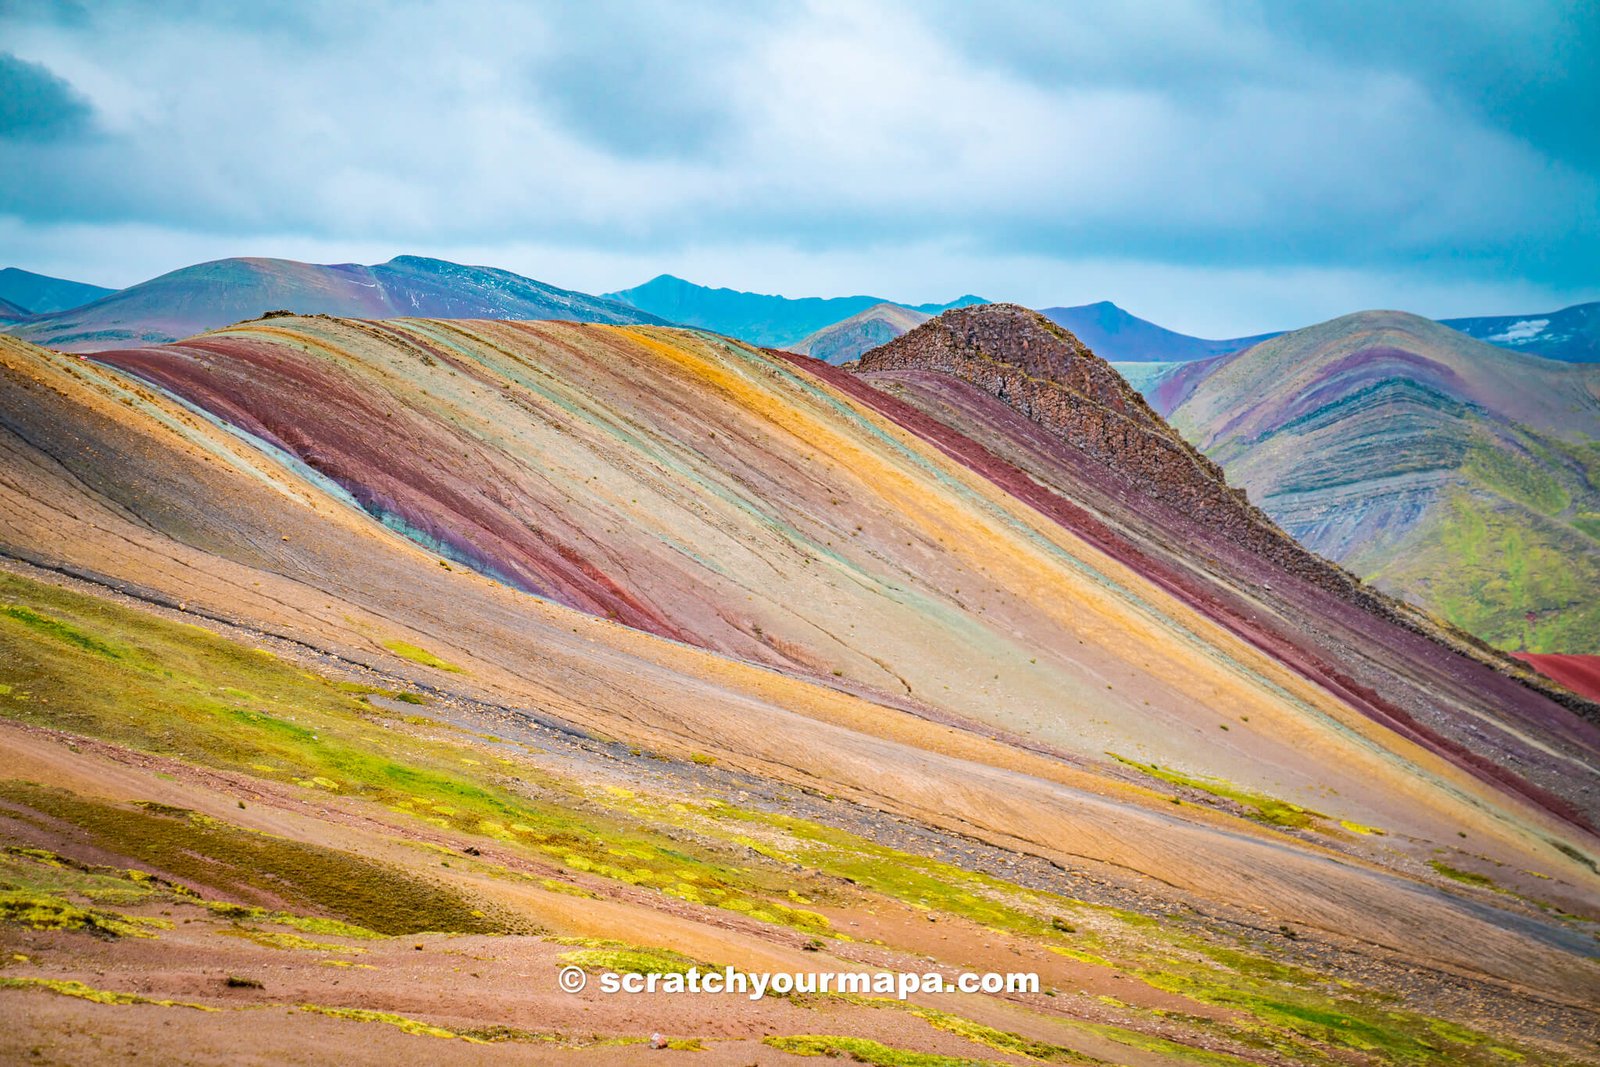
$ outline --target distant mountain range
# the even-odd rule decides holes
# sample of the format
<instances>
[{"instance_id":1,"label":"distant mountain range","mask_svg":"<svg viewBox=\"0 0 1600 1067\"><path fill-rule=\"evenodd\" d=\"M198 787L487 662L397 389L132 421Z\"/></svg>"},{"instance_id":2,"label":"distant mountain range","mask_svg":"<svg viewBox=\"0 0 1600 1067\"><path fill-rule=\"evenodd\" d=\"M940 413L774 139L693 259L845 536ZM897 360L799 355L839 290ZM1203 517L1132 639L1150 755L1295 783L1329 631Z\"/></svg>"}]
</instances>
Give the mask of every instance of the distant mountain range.
<instances>
[{"instance_id":1,"label":"distant mountain range","mask_svg":"<svg viewBox=\"0 0 1600 1067\"><path fill-rule=\"evenodd\" d=\"M1446 326L1497 346L1569 362L1600 362L1600 301L1568 307L1556 312L1539 315L1478 317L1441 320Z\"/></svg>"},{"instance_id":2,"label":"distant mountain range","mask_svg":"<svg viewBox=\"0 0 1600 1067\"><path fill-rule=\"evenodd\" d=\"M1069 330L1093 351L1108 361L1146 362L1191 361L1234 352L1277 335L1272 333L1224 340L1203 339L1175 332L1133 315L1109 301L1071 307L1042 308L1043 315Z\"/></svg>"},{"instance_id":3,"label":"distant mountain range","mask_svg":"<svg viewBox=\"0 0 1600 1067\"><path fill-rule=\"evenodd\" d=\"M1600 424L1600 365L1569 363L1506 352L1432 321L1400 312L1373 310L1279 336L1239 353L1178 367L1145 391L1152 403L1189 440L1226 469L1231 481L1306 546L1505 650L1600 653Z\"/></svg>"},{"instance_id":4,"label":"distant mountain range","mask_svg":"<svg viewBox=\"0 0 1600 1067\"><path fill-rule=\"evenodd\" d=\"M69 350L92 350L171 341L282 309L301 313L377 319L403 316L502 319L556 319L610 323L662 323L660 318L618 302L558 288L502 270L403 255L381 265L320 265L280 259L241 258L220 260L183 268L68 310L41 316L11 328L11 333L40 345Z\"/></svg>"},{"instance_id":5,"label":"distant mountain range","mask_svg":"<svg viewBox=\"0 0 1600 1067\"><path fill-rule=\"evenodd\" d=\"M847 362L944 311L989 302L971 294L947 303L908 305L869 296L791 298L702 286L665 274L642 285L597 297L559 288L503 270L402 255L382 265L319 265L279 259L234 258L193 265L120 291L9 267L0 271L0 328L39 344L73 351L168 341L278 310L371 318L398 317L565 319L591 322L676 324L706 329L761 346L784 348L835 363ZM1070 331L1104 359L1121 364L1182 363L1225 355L1277 336L1276 332L1216 341L1179 333L1134 315L1108 300L1090 304L1042 309L1042 314ZM1441 320L1444 325L1496 346L1568 362L1600 362L1600 301L1548 313ZM1141 389L1153 386L1168 369L1130 372Z\"/></svg>"},{"instance_id":6,"label":"distant mountain range","mask_svg":"<svg viewBox=\"0 0 1600 1067\"><path fill-rule=\"evenodd\" d=\"M680 325L703 328L760 346L782 348L798 344L814 333L881 304L890 303L932 316L952 308L987 303L982 297L966 295L948 303L905 305L872 296L791 298L701 286L670 275L662 275L634 288L604 295Z\"/></svg>"},{"instance_id":7,"label":"distant mountain range","mask_svg":"<svg viewBox=\"0 0 1600 1067\"><path fill-rule=\"evenodd\" d=\"M12 267L0 269L0 299L29 314L46 314L79 306L116 292L116 290L81 282L51 277Z\"/></svg>"}]
</instances>

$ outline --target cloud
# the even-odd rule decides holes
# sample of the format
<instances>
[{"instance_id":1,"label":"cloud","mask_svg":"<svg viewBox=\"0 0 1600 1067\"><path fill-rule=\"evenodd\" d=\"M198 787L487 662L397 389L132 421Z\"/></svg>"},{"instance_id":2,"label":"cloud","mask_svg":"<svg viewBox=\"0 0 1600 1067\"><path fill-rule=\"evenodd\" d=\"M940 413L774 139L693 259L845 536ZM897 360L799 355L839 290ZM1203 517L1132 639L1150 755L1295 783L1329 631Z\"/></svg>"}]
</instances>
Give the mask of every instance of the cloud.
<instances>
[{"instance_id":1,"label":"cloud","mask_svg":"<svg viewBox=\"0 0 1600 1067\"><path fill-rule=\"evenodd\" d=\"M1179 0L1159 5L880 0L751 5L428 3L412 0L353 0L340 5L99 4L73 11L0 7L0 32L17 53L93 115L94 135L0 140L0 214L30 233L138 227L235 244L218 255L299 234L312 247L565 251L574 261L669 264L720 249L732 269L757 273L756 254L799 265L943 248L960 262L920 265L931 284L963 266L997 271L953 286L999 296L1000 263L1038 263L1043 277L1082 278L1048 264L1126 263L1180 271L1186 285L1261 273L1413 279L1409 291L1570 291L1592 284L1600 237L1593 115L1594 31L1560 4L1409 6L1402 10ZM1262 315L1288 299L1278 290L1260 296ZM1120 295L1061 292L1052 303Z\"/></svg>"},{"instance_id":2,"label":"cloud","mask_svg":"<svg viewBox=\"0 0 1600 1067\"><path fill-rule=\"evenodd\" d=\"M84 132L89 128L92 115L90 107L69 83L54 74L46 66L24 60L8 52L0 52L0 140L48 141L71 137Z\"/></svg>"}]
</instances>

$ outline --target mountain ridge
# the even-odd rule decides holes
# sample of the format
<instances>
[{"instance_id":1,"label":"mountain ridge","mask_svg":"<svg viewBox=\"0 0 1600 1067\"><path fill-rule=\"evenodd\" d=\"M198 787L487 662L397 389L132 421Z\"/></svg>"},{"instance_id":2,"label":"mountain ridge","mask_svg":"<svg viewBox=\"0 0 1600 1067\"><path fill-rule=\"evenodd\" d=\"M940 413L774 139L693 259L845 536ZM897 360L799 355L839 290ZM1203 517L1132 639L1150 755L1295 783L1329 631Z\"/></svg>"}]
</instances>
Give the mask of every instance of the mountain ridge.
<instances>
[{"instance_id":1,"label":"mountain ridge","mask_svg":"<svg viewBox=\"0 0 1600 1067\"><path fill-rule=\"evenodd\" d=\"M951 302L913 305L871 296L810 297L796 298L704 286L664 273L639 286L603 295L638 307L671 322L708 329L762 347L786 348L802 341L812 334L884 302L928 314L936 314L954 306L985 302L979 297L968 295Z\"/></svg>"},{"instance_id":2,"label":"mountain ridge","mask_svg":"<svg viewBox=\"0 0 1600 1067\"><path fill-rule=\"evenodd\" d=\"M424 257L402 255L377 265L311 263L259 257L216 260L181 268L73 309L40 316L9 331L27 340L66 350L106 349L120 345L168 342L256 317L273 310L378 318L429 313L443 317L515 318L638 323L660 323L659 319L626 305L553 286L496 268L468 266Z\"/></svg>"},{"instance_id":3,"label":"mountain ridge","mask_svg":"<svg viewBox=\"0 0 1600 1067\"><path fill-rule=\"evenodd\" d=\"M1445 326L1500 347L1564 361L1588 363L1600 362L1600 301L1569 306L1553 312L1532 315L1467 317L1438 320Z\"/></svg>"},{"instance_id":4,"label":"mountain ridge","mask_svg":"<svg viewBox=\"0 0 1600 1067\"><path fill-rule=\"evenodd\" d=\"M1090 304L1068 307L1041 308L1041 314L1070 331L1104 359L1115 362L1169 362L1198 360L1237 351L1278 334L1271 333L1221 340L1210 340L1182 334L1133 315L1112 302L1104 300Z\"/></svg>"}]
</instances>

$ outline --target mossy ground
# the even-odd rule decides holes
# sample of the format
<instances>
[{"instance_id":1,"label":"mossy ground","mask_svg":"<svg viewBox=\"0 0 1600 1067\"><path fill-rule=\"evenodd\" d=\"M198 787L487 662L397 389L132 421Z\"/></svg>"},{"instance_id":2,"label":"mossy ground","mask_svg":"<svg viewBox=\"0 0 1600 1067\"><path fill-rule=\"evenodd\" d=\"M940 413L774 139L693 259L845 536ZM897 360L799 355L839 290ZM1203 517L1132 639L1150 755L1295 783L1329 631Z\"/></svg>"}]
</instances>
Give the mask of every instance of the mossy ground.
<instances>
[{"instance_id":1,"label":"mossy ground","mask_svg":"<svg viewBox=\"0 0 1600 1067\"><path fill-rule=\"evenodd\" d=\"M414 663L450 673L464 673L463 668L451 663L416 645L397 640L383 641L383 647L398 656Z\"/></svg>"},{"instance_id":2,"label":"mossy ground","mask_svg":"<svg viewBox=\"0 0 1600 1067\"><path fill-rule=\"evenodd\" d=\"M770 1047L793 1055L838 1058L847 1057L853 1061L878 1067L1001 1067L1000 1062L921 1052L889 1046L870 1039L836 1035L767 1036L763 1042Z\"/></svg>"},{"instance_id":3,"label":"mossy ground","mask_svg":"<svg viewBox=\"0 0 1600 1067\"><path fill-rule=\"evenodd\" d=\"M258 903L319 910L382 934L395 934L427 931L500 932L508 926L488 917L460 895L391 867L346 852L254 832L195 813L152 805L124 805L101 802L15 780L0 780L0 799L21 810L21 817L44 825L65 824L77 829L99 848L133 858L180 880Z\"/></svg>"},{"instance_id":4,"label":"mossy ground","mask_svg":"<svg viewBox=\"0 0 1600 1067\"><path fill-rule=\"evenodd\" d=\"M1220 779L1190 776L1153 764L1141 763L1113 753L1108 753L1117 761L1163 781L1197 790L1241 805L1247 817L1264 824L1292 829L1313 829L1322 827L1330 816L1274 797L1245 790ZM1369 828L1361 827L1358 832L1370 832Z\"/></svg>"},{"instance_id":5,"label":"mossy ground","mask_svg":"<svg viewBox=\"0 0 1600 1067\"><path fill-rule=\"evenodd\" d=\"M385 714L362 699L367 687L336 683L195 628L171 623L28 579L0 573L0 601L17 610L0 615L0 716L111 740L130 747L382 805L394 813L446 830L487 837L585 872L813 931L827 927L824 919L782 901L784 878L753 875L738 863L689 851L585 807L565 783L518 765L519 775L534 778L554 802L539 803L511 791L477 748L384 728ZM90 803L33 792L69 822L93 822L99 837L164 870L251 897L249 869L303 870L298 899L382 932L401 932L381 899L358 902L333 886L354 882L406 884L402 877L354 878L375 873L370 862L256 835L237 836L196 818L146 811L107 816ZM495 923L470 915L474 908L438 897L414 911L439 930L484 930ZM207 862L183 857L197 844L215 853ZM232 862L241 849L255 853L242 867ZM346 873L329 878L319 875L341 865Z\"/></svg>"},{"instance_id":6,"label":"mossy ground","mask_svg":"<svg viewBox=\"0 0 1600 1067\"><path fill-rule=\"evenodd\" d=\"M169 1007L180 1007L209 1012L217 1009L198 1004L169 1000L153 999L134 994L110 991L96 988L77 981L37 978L0 976L0 989L43 990L100 1004L142 1004Z\"/></svg>"},{"instance_id":7,"label":"mossy ground","mask_svg":"<svg viewBox=\"0 0 1600 1067\"><path fill-rule=\"evenodd\" d=\"M1600 653L1600 451L1594 443L1576 444L1517 431L1501 438L1479 429L1464 452L1460 484L1443 495L1414 534L1401 538L1365 559L1346 562L1380 587L1406 597L1493 645L1512 652Z\"/></svg>"},{"instance_id":8,"label":"mossy ground","mask_svg":"<svg viewBox=\"0 0 1600 1067\"><path fill-rule=\"evenodd\" d=\"M480 839L578 871L839 939L817 907L866 908L885 898L931 913L944 913L1119 969L1164 990L1243 1013L1248 1025L1211 1027L1217 1037L1316 1063L1337 1049L1384 1055L1403 1063L1500 1064L1512 1059L1482 1035L1401 1011L1361 989L1329 992L1326 980L1273 959L1264 948L1228 948L1211 932L1172 916L1147 916L1032 890L808 820L711 801L587 789L517 762L518 790L507 786L507 765L478 745L414 733L363 698L373 694L307 673L260 651L54 587L0 574L0 716L111 740L125 746L371 805L388 818ZM129 906L144 893L182 893L177 881L252 902L209 907L254 909L223 917L258 926L303 911L299 933L346 938L432 929L492 932L511 928L452 891L351 854L281 839L178 809L97 801L13 780L0 785L0 800L53 832L76 831L97 846L161 873L166 882L100 870L73 872L85 910L90 889ZM1027 1040L941 1013L923 1018L995 1051L1017 1052ZM588 960L618 970L686 966L651 949L588 947L588 953L645 952ZM1280 826L1319 816L1271 798L1223 793ZM881 1056L922 1056L851 1038L835 1051L873 1063L939 1063ZM67 900L68 888L37 883L23 888ZM28 859L47 878L66 878L65 867Z\"/></svg>"}]
</instances>

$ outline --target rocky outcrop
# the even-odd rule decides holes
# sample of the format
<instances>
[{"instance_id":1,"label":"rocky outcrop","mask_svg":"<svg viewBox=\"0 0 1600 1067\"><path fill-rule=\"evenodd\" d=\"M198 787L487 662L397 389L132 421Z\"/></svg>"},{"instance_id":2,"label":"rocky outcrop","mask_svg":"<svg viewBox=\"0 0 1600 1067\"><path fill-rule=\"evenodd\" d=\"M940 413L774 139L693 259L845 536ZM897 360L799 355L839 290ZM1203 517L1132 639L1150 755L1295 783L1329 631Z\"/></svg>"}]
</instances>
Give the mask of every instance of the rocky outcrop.
<instances>
[{"instance_id":1,"label":"rocky outcrop","mask_svg":"<svg viewBox=\"0 0 1600 1067\"><path fill-rule=\"evenodd\" d=\"M1107 362L1099 358L1073 335L1036 312L1008 303L951 310L897 340L863 355L858 371L929 370L948 374L989 393L1052 434L1105 465L1134 488L1204 522L1234 542L1323 587L1380 606L1380 602L1345 571L1305 550L1248 500L1244 491L1228 486L1222 469L1183 440Z\"/></svg>"}]
</instances>

